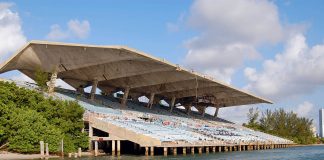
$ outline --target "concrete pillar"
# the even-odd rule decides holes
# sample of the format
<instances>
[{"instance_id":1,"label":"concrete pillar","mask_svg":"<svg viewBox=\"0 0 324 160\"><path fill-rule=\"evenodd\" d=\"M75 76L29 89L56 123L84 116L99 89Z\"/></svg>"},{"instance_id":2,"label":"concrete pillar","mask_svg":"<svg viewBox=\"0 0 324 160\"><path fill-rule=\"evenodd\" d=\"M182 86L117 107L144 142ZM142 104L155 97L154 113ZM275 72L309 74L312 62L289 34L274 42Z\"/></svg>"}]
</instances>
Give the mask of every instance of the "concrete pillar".
<instances>
[{"instance_id":1,"label":"concrete pillar","mask_svg":"<svg viewBox=\"0 0 324 160\"><path fill-rule=\"evenodd\" d=\"M222 146L219 146L218 148L218 152L222 152Z\"/></svg>"},{"instance_id":2,"label":"concrete pillar","mask_svg":"<svg viewBox=\"0 0 324 160\"><path fill-rule=\"evenodd\" d=\"M198 149L198 153L201 154L202 154L202 147L199 147Z\"/></svg>"},{"instance_id":3,"label":"concrete pillar","mask_svg":"<svg viewBox=\"0 0 324 160\"><path fill-rule=\"evenodd\" d=\"M78 149L78 157L81 157L82 155L82 151L80 147Z\"/></svg>"},{"instance_id":4,"label":"concrete pillar","mask_svg":"<svg viewBox=\"0 0 324 160\"><path fill-rule=\"evenodd\" d=\"M154 146L150 147L150 155L153 156L154 156L154 147L152 147Z\"/></svg>"},{"instance_id":5,"label":"concrete pillar","mask_svg":"<svg viewBox=\"0 0 324 160\"><path fill-rule=\"evenodd\" d=\"M81 94L84 94L84 88L80 86L80 87L77 88L77 92Z\"/></svg>"},{"instance_id":6,"label":"concrete pillar","mask_svg":"<svg viewBox=\"0 0 324 160\"><path fill-rule=\"evenodd\" d=\"M136 153L138 149L138 145L135 143L133 143L133 147L134 153Z\"/></svg>"},{"instance_id":7,"label":"concrete pillar","mask_svg":"<svg viewBox=\"0 0 324 160\"><path fill-rule=\"evenodd\" d=\"M91 139L93 136L93 128L91 124L89 122L89 150L92 151L93 149L92 144L92 140Z\"/></svg>"},{"instance_id":8,"label":"concrete pillar","mask_svg":"<svg viewBox=\"0 0 324 160\"><path fill-rule=\"evenodd\" d=\"M120 140L117 140L117 156L120 156L121 146Z\"/></svg>"},{"instance_id":9,"label":"concrete pillar","mask_svg":"<svg viewBox=\"0 0 324 160\"><path fill-rule=\"evenodd\" d=\"M186 155L186 147L183 147L183 155Z\"/></svg>"},{"instance_id":10,"label":"concrete pillar","mask_svg":"<svg viewBox=\"0 0 324 160\"><path fill-rule=\"evenodd\" d=\"M127 102L128 97L130 89L128 86L127 88L125 88L123 97L121 101L121 107L125 107Z\"/></svg>"},{"instance_id":11,"label":"concrete pillar","mask_svg":"<svg viewBox=\"0 0 324 160\"><path fill-rule=\"evenodd\" d=\"M48 143L45 143L45 152L46 150L45 155L48 156L49 156L49 150Z\"/></svg>"},{"instance_id":12,"label":"concrete pillar","mask_svg":"<svg viewBox=\"0 0 324 160\"><path fill-rule=\"evenodd\" d=\"M155 93L151 93L150 96L149 103L148 104L148 108L150 108L151 110L152 106L153 106Z\"/></svg>"},{"instance_id":13,"label":"concrete pillar","mask_svg":"<svg viewBox=\"0 0 324 160\"><path fill-rule=\"evenodd\" d=\"M212 152L215 153L216 151L216 147L214 145L212 148Z\"/></svg>"},{"instance_id":14,"label":"concrete pillar","mask_svg":"<svg viewBox=\"0 0 324 160\"><path fill-rule=\"evenodd\" d=\"M208 154L209 152L209 146L205 148L206 153Z\"/></svg>"},{"instance_id":15,"label":"concrete pillar","mask_svg":"<svg viewBox=\"0 0 324 160\"><path fill-rule=\"evenodd\" d=\"M60 149L61 153L61 156L64 157L64 142L62 138L61 143Z\"/></svg>"},{"instance_id":16,"label":"concrete pillar","mask_svg":"<svg viewBox=\"0 0 324 160\"><path fill-rule=\"evenodd\" d=\"M176 98L174 97L172 97L170 104L170 112L172 112L174 107Z\"/></svg>"},{"instance_id":17,"label":"concrete pillar","mask_svg":"<svg viewBox=\"0 0 324 160\"><path fill-rule=\"evenodd\" d=\"M57 77L58 71L57 70L59 69L56 68L51 75L50 82L49 80L48 87L48 92L51 96L54 92L54 90Z\"/></svg>"},{"instance_id":18,"label":"concrete pillar","mask_svg":"<svg viewBox=\"0 0 324 160\"><path fill-rule=\"evenodd\" d=\"M189 114L190 116L191 108L193 106L190 105L186 106L187 112L186 110L188 116Z\"/></svg>"},{"instance_id":19,"label":"concrete pillar","mask_svg":"<svg viewBox=\"0 0 324 160\"><path fill-rule=\"evenodd\" d=\"M148 156L149 152L149 148L147 147L145 147L145 156Z\"/></svg>"},{"instance_id":20,"label":"concrete pillar","mask_svg":"<svg viewBox=\"0 0 324 160\"><path fill-rule=\"evenodd\" d=\"M203 106L202 115L203 118L205 116L206 106Z\"/></svg>"},{"instance_id":21,"label":"concrete pillar","mask_svg":"<svg viewBox=\"0 0 324 160\"><path fill-rule=\"evenodd\" d=\"M165 147L163 148L164 154L164 156L167 156L168 152L168 151L167 147Z\"/></svg>"},{"instance_id":22,"label":"concrete pillar","mask_svg":"<svg viewBox=\"0 0 324 160\"><path fill-rule=\"evenodd\" d=\"M237 147L236 149L237 146L233 146L233 151L237 151Z\"/></svg>"},{"instance_id":23,"label":"concrete pillar","mask_svg":"<svg viewBox=\"0 0 324 160\"><path fill-rule=\"evenodd\" d=\"M92 86L90 94L90 99L93 100L94 100L97 87L98 83L98 80L96 79L92 82Z\"/></svg>"},{"instance_id":24,"label":"concrete pillar","mask_svg":"<svg viewBox=\"0 0 324 160\"><path fill-rule=\"evenodd\" d=\"M95 141L95 147L94 156L98 156L98 141Z\"/></svg>"},{"instance_id":25,"label":"concrete pillar","mask_svg":"<svg viewBox=\"0 0 324 160\"><path fill-rule=\"evenodd\" d=\"M115 155L115 148L116 144L115 146L115 140L112 140L112 147L111 145L112 149L112 156Z\"/></svg>"},{"instance_id":26,"label":"concrete pillar","mask_svg":"<svg viewBox=\"0 0 324 160\"><path fill-rule=\"evenodd\" d=\"M40 153L41 157L44 157L44 141L40 141Z\"/></svg>"},{"instance_id":27,"label":"concrete pillar","mask_svg":"<svg viewBox=\"0 0 324 160\"><path fill-rule=\"evenodd\" d=\"M215 118L218 116L219 108L220 107L216 107L216 109L214 115Z\"/></svg>"},{"instance_id":28,"label":"concrete pillar","mask_svg":"<svg viewBox=\"0 0 324 160\"><path fill-rule=\"evenodd\" d=\"M195 154L195 150L194 149L196 148L192 147L191 148L191 154Z\"/></svg>"},{"instance_id":29,"label":"concrete pillar","mask_svg":"<svg viewBox=\"0 0 324 160\"><path fill-rule=\"evenodd\" d=\"M229 151L232 152L232 146L229 146Z\"/></svg>"},{"instance_id":30,"label":"concrete pillar","mask_svg":"<svg viewBox=\"0 0 324 160\"><path fill-rule=\"evenodd\" d=\"M238 151L241 151L242 147L241 149L241 145L238 146Z\"/></svg>"},{"instance_id":31,"label":"concrete pillar","mask_svg":"<svg viewBox=\"0 0 324 160\"><path fill-rule=\"evenodd\" d=\"M228 151L228 147L226 146L224 146L224 152L227 152Z\"/></svg>"},{"instance_id":32,"label":"concrete pillar","mask_svg":"<svg viewBox=\"0 0 324 160\"><path fill-rule=\"evenodd\" d=\"M177 148L175 146L173 149L173 155L177 155Z\"/></svg>"}]
</instances>

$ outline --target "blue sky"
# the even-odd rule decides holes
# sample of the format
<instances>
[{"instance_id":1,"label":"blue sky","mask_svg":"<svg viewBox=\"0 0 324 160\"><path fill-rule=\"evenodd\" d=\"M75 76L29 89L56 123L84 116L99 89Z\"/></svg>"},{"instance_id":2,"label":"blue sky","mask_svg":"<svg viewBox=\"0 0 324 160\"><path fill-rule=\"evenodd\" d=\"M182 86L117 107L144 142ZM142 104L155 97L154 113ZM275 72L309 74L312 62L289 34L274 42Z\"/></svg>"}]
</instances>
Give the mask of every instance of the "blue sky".
<instances>
[{"instance_id":1,"label":"blue sky","mask_svg":"<svg viewBox=\"0 0 324 160\"><path fill-rule=\"evenodd\" d=\"M0 40L5 43L0 44L1 62L23 44L30 40L46 40L105 45L126 45L186 67L215 77L237 87L245 89L274 101L274 105L254 105L262 109L282 107L295 112L302 116L313 118L317 127L318 111L323 105L322 101L324 78L324 51L323 42L324 34L323 30L324 26L323 16L324 2L320 0L307 1L297 0L268 1L264 0L257 1L249 0L236 1L228 0L165 1L161 0L151 1L147 0L133 1L98 1L94 2L86 1L40 1L31 0L27 1L10 1L0 2ZM251 106L223 109L219 112L222 116L240 123L246 121L246 113ZM15 71L0 75L5 78L21 78L20 74ZM16 38L7 38L11 36Z\"/></svg>"}]
</instances>

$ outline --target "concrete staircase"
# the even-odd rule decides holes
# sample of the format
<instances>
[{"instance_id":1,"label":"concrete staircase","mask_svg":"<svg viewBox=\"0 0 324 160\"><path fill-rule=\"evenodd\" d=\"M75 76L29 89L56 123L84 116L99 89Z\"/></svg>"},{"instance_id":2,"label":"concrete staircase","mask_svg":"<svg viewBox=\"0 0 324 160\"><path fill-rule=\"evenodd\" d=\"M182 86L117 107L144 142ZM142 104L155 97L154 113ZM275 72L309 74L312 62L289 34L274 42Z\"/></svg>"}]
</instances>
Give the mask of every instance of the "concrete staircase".
<instances>
[{"instance_id":1,"label":"concrete staircase","mask_svg":"<svg viewBox=\"0 0 324 160\"><path fill-rule=\"evenodd\" d=\"M141 147L150 146L161 146L161 141L159 140L145 135L139 134L135 132L122 127L117 126L108 122L104 121L94 117L89 117L89 123L92 127L108 133L109 133L110 137L118 137L121 139L128 140L135 143L139 144Z\"/></svg>"}]
</instances>

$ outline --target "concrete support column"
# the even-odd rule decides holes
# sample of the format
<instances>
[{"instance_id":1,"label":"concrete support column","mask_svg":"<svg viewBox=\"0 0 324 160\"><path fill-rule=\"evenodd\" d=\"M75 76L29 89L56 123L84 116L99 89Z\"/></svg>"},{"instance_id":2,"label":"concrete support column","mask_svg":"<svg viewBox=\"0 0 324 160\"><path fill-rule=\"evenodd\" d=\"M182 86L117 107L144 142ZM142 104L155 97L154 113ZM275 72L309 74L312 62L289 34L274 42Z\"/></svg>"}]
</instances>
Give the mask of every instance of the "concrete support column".
<instances>
[{"instance_id":1,"label":"concrete support column","mask_svg":"<svg viewBox=\"0 0 324 160\"><path fill-rule=\"evenodd\" d=\"M173 155L177 155L177 148L175 146L173 149Z\"/></svg>"},{"instance_id":2,"label":"concrete support column","mask_svg":"<svg viewBox=\"0 0 324 160\"><path fill-rule=\"evenodd\" d=\"M95 147L94 156L98 156L98 141L95 141Z\"/></svg>"},{"instance_id":3,"label":"concrete support column","mask_svg":"<svg viewBox=\"0 0 324 160\"><path fill-rule=\"evenodd\" d=\"M153 156L154 156L154 147L152 147L154 146L150 147L150 155Z\"/></svg>"},{"instance_id":4,"label":"concrete support column","mask_svg":"<svg viewBox=\"0 0 324 160\"><path fill-rule=\"evenodd\" d=\"M41 157L44 157L44 141L40 141L40 153Z\"/></svg>"},{"instance_id":5,"label":"concrete support column","mask_svg":"<svg viewBox=\"0 0 324 160\"><path fill-rule=\"evenodd\" d=\"M116 155L115 154L115 149L116 145L115 144L115 140L112 140L112 147L111 145L112 149L112 156Z\"/></svg>"},{"instance_id":6,"label":"concrete support column","mask_svg":"<svg viewBox=\"0 0 324 160\"><path fill-rule=\"evenodd\" d=\"M232 146L229 146L229 151L232 152Z\"/></svg>"},{"instance_id":7,"label":"concrete support column","mask_svg":"<svg viewBox=\"0 0 324 160\"><path fill-rule=\"evenodd\" d=\"M45 154L48 158L49 154L49 150L48 143L45 143Z\"/></svg>"},{"instance_id":8,"label":"concrete support column","mask_svg":"<svg viewBox=\"0 0 324 160\"><path fill-rule=\"evenodd\" d=\"M216 147L214 145L212 148L212 152L215 153L216 151Z\"/></svg>"},{"instance_id":9,"label":"concrete support column","mask_svg":"<svg viewBox=\"0 0 324 160\"><path fill-rule=\"evenodd\" d=\"M218 116L219 108L220 107L216 107L216 109L214 115L215 118Z\"/></svg>"},{"instance_id":10,"label":"concrete support column","mask_svg":"<svg viewBox=\"0 0 324 160\"><path fill-rule=\"evenodd\" d=\"M149 148L147 147L145 147L145 156L148 156L149 154Z\"/></svg>"},{"instance_id":11,"label":"concrete support column","mask_svg":"<svg viewBox=\"0 0 324 160\"><path fill-rule=\"evenodd\" d=\"M170 112L172 112L174 107L176 98L174 97L172 97L170 104Z\"/></svg>"},{"instance_id":12,"label":"concrete support column","mask_svg":"<svg viewBox=\"0 0 324 160\"><path fill-rule=\"evenodd\" d=\"M193 106L189 105L185 107L187 109L186 113L187 111L187 115L190 115L191 109L191 107Z\"/></svg>"},{"instance_id":13,"label":"concrete support column","mask_svg":"<svg viewBox=\"0 0 324 160\"><path fill-rule=\"evenodd\" d=\"M92 144L92 140L91 139L93 136L93 128L91 124L89 122L89 150L92 151L93 149Z\"/></svg>"},{"instance_id":14,"label":"concrete support column","mask_svg":"<svg viewBox=\"0 0 324 160\"><path fill-rule=\"evenodd\" d=\"M56 82L58 72L56 68L51 75L50 80L48 84L48 92L51 96L54 92L54 90Z\"/></svg>"},{"instance_id":15,"label":"concrete support column","mask_svg":"<svg viewBox=\"0 0 324 160\"><path fill-rule=\"evenodd\" d=\"M191 154L195 154L195 150L194 149L196 148L192 147L191 148Z\"/></svg>"},{"instance_id":16,"label":"concrete support column","mask_svg":"<svg viewBox=\"0 0 324 160\"><path fill-rule=\"evenodd\" d=\"M228 147L226 146L224 146L224 152L227 152L228 151Z\"/></svg>"},{"instance_id":17,"label":"concrete support column","mask_svg":"<svg viewBox=\"0 0 324 160\"><path fill-rule=\"evenodd\" d=\"M222 146L219 146L218 148L218 152L222 152Z\"/></svg>"},{"instance_id":18,"label":"concrete support column","mask_svg":"<svg viewBox=\"0 0 324 160\"><path fill-rule=\"evenodd\" d=\"M164 154L164 156L167 156L168 155L168 151L167 147L165 147L163 148Z\"/></svg>"},{"instance_id":19,"label":"concrete support column","mask_svg":"<svg viewBox=\"0 0 324 160\"><path fill-rule=\"evenodd\" d=\"M64 157L64 140L62 138L60 145L61 145L60 148L61 156Z\"/></svg>"},{"instance_id":20,"label":"concrete support column","mask_svg":"<svg viewBox=\"0 0 324 160\"><path fill-rule=\"evenodd\" d=\"M209 146L205 148L206 153L208 154L209 152Z\"/></svg>"},{"instance_id":21,"label":"concrete support column","mask_svg":"<svg viewBox=\"0 0 324 160\"><path fill-rule=\"evenodd\" d=\"M96 91L97 89L98 81L99 80L95 79L92 84L92 86L90 94L90 99L93 100L94 100Z\"/></svg>"},{"instance_id":22,"label":"concrete support column","mask_svg":"<svg viewBox=\"0 0 324 160\"><path fill-rule=\"evenodd\" d=\"M81 87L79 87L76 89L78 93L83 94L84 94L84 88L80 86Z\"/></svg>"},{"instance_id":23,"label":"concrete support column","mask_svg":"<svg viewBox=\"0 0 324 160\"><path fill-rule=\"evenodd\" d=\"M201 154L202 154L202 147L199 147L198 149L198 153Z\"/></svg>"},{"instance_id":24,"label":"concrete support column","mask_svg":"<svg viewBox=\"0 0 324 160\"><path fill-rule=\"evenodd\" d=\"M242 147L241 149L241 145L238 146L238 151L241 151Z\"/></svg>"},{"instance_id":25,"label":"concrete support column","mask_svg":"<svg viewBox=\"0 0 324 160\"><path fill-rule=\"evenodd\" d=\"M137 144L135 143L133 143L133 150L136 154L137 150Z\"/></svg>"},{"instance_id":26,"label":"concrete support column","mask_svg":"<svg viewBox=\"0 0 324 160\"><path fill-rule=\"evenodd\" d=\"M128 97L130 89L128 86L127 88L125 88L124 94L122 99L121 102L121 107L125 107L127 102Z\"/></svg>"},{"instance_id":27,"label":"concrete support column","mask_svg":"<svg viewBox=\"0 0 324 160\"><path fill-rule=\"evenodd\" d=\"M117 140L117 156L120 156L121 146L120 140Z\"/></svg>"},{"instance_id":28,"label":"concrete support column","mask_svg":"<svg viewBox=\"0 0 324 160\"><path fill-rule=\"evenodd\" d=\"M206 106L203 106L202 113L202 117L204 117L205 116Z\"/></svg>"},{"instance_id":29,"label":"concrete support column","mask_svg":"<svg viewBox=\"0 0 324 160\"><path fill-rule=\"evenodd\" d=\"M82 152L81 148L78 148L78 157L81 157L82 156Z\"/></svg>"},{"instance_id":30,"label":"concrete support column","mask_svg":"<svg viewBox=\"0 0 324 160\"><path fill-rule=\"evenodd\" d=\"M151 110L152 106L153 106L155 93L151 93L150 96L148 106L148 108L150 108Z\"/></svg>"},{"instance_id":31,"label":"concrete support column","mask_svg":"<svg viewBox=\"0 0 324 160\"><path fill-rule=\"evenodd\" d=\"M183 147L183 155L186 155L186 147Z\"/></svg>"}]
</instances>

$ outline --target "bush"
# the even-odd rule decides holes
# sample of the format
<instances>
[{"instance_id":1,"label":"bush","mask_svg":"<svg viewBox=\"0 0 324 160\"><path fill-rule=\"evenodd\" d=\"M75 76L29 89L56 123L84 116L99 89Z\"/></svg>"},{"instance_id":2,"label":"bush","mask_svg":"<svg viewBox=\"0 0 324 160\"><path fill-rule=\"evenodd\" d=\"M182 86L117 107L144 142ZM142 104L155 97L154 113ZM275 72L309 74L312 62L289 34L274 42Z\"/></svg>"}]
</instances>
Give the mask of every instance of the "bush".
<instances>
[{"instance_id":1,"label":"bush","mask_svg":"<svg viewBox=\"0 0 324 160\"><path fill-rule=\"evenodd\" d=\"M9 142L9 150L19 152L28 153L39 152L39 141L43 140L45 143L49 143L49 148L50 152L58 152L61 140L64 139L64 152L69 152L76 151L78 147L85 149L87 148L88 138L84 133L80 133L84 126L82 118L84 111L82 107L77 102L56 100L50 98L46 98L41 94L35 91L17 87L15 84L6 82L0 82L0 146L5 143Z\"/></svg>"}]
</instances>

